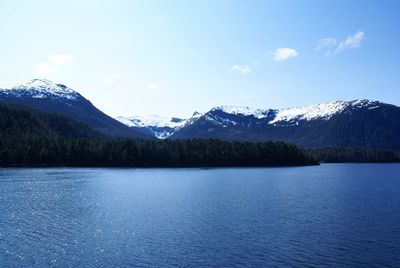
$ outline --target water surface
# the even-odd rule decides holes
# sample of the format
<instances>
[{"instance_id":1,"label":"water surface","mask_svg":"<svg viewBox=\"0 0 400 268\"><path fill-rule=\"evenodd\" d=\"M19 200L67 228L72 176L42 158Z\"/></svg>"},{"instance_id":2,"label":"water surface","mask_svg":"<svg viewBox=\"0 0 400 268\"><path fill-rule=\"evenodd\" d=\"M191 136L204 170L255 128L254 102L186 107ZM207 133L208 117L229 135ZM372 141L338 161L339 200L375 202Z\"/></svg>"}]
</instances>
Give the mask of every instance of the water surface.
<instances>
[{"instance_id":1,"label":"water surface","mask_svg":"<svg viewBox=\"0 0 400 268\"><path fill-rule=\"evenodd\" d=\"M0 267L38 266L73 267L151 266L155 267L166 266L194 267L277 266L400 266L400 164L326 164L322 166L291 168L151 169L88 169L66 168L32 169L0 169Z\"/></svg>"}]
</instances>

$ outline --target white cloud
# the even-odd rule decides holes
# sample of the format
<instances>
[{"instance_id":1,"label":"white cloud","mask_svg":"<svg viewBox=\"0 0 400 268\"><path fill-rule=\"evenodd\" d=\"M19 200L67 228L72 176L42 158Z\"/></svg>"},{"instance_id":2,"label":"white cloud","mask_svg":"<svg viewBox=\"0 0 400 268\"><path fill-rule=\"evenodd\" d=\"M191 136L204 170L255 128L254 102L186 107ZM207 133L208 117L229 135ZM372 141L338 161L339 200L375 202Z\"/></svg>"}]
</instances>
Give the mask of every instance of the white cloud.
<instances>
[{"instance_id":1,"label":"white cloud","mask_svg":"<svg viewBox=\"0 0 400 268\"><path fill-rule=\"evenodd\" d=\"M233 65L230 70L232 71L230 72L238 72L242 74L246 74L252 71L251 67L247 65L243 65L235 64L237 65Z\"/></svg>"},{"instance_id":2,"label":"white cloud","mask_svg":"<svg viewBox=\"0 0 400 268\"><path fill-rule=\"evenodd\" d=\"M294 49L290 48L278 48L273 54L273 60L276 61L283 61L287 60L291 58L297 57L299 53Z\"/></svg>"},{"instance_id":3,"label":"white cloud","mask_svg":"<svg viewBox=\"0 0 400 268\"><path fill-rule=\"evenodd\" d=\"M70 54L66 53L62 53L64 54L53 54L48 56L48 61L50 64L54 64L58 65L65 64L72 62L73 58Z\"/></svg>"},{"instance_id":4,"label":"white cloud","mask_svg":"<svg viewBox=\"0 0 400 268\"><path fill-rule=\"evenodd\" d=\"M328 56L338 54L344 51L344 50L355 49L361 46L361 44L364 39L364 32L360 31L359 31L354 34L350 36L343 40L339 41L338 42L336 38L329 37L318 40L317 44L315 48L316 51L325 51L325 55Z\"/></svg>"},{"instance_id":5,"label":"white cloud","mask_svg":"<svg viewBox=\"0 0 400 268\"><path fill-rule=\"evenodd\" d=\"M348 49L354 49L360 47L362 40L363 42L364 36L364 32L358 31L358 32L351 36L349 36L344 40L339 43L335 51L335 53L338 53Z\"/></svg>"},{"instance_id":6,"label":"white cloud","mask_svg":"<svg viewBox=\"0 0 400 268\"><path fill-rule=\"evenodd\" d=\"M121 75L117 74L111 74L110 76L106 77L105 81L110 84L114 83L117 80L121 78Z\"/></svg>"},{"instance_id":7,"label":"white cloud","mask_svg":"<svg viewBox=\"0 0 400 268\"><path fill-rule=\"evenodd\" d=\"M42 62L33 67L35 73L39 75L45 76L49 76L53 74L54 72L54 68L53 68L46 63Z\"/></svg>"},{"instance_id":8,"label":"white cloud","mask_svg":"<svg viewBox=\"0 0 400 268\"><path fill-rule=\"evenodd\" d=\"M147 88L150 90L154 90L158 89L159 86L157 86L159 85L153 82L149 82L147 85Z\"/></svg>"},{"instance_id":9,"label":"white cloud","mask_svg":"<svg viewBox=\"0 0 400 268\"><path fill-rule=\"evenodd\" d=\"M334 38L328 37L329 38L325 38L318 40L317 44L315 48L315 50L319 51L322 50L327 49L331 49L336 46L337 42L338 41Z\"/></svg>"}]
</instances>

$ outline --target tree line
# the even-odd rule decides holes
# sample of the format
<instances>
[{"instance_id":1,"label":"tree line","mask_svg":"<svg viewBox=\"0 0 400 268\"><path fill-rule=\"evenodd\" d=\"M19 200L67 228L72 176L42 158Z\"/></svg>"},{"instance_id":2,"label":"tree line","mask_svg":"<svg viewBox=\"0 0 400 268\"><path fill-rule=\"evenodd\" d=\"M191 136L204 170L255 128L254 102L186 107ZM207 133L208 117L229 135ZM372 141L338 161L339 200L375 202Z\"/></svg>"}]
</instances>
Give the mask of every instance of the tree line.
<instances>
[{"instance_id":1,"label":"tree line","mask_svg":"<svg viewBox=\"0 0 400 268\"><path fill-rule=\"evenodd\" d=\"M244 142L231 142L215 140L138 141L130 140L106 140L72 139L48 137L31 136L29 137L0 141L0 166L101 166L124 167L179 167L216 166L287 166L316 164L316 160L295 146L279 142L264 142L260 143Z\"/></svg>"},{"instance_id":2,"label":"tree line","mask_svg":"<svg viewBox=\"0 0 400 268\"><path fill-rule=\"evenodd\" d=\"M335 163L343 163L347 162L358 163L391 163L400 162L400 157L399 153L392 151L383 149L375 148L322 148L318 149L307 150L309 154L320 162Z\"/></svg>"}]
</instances>

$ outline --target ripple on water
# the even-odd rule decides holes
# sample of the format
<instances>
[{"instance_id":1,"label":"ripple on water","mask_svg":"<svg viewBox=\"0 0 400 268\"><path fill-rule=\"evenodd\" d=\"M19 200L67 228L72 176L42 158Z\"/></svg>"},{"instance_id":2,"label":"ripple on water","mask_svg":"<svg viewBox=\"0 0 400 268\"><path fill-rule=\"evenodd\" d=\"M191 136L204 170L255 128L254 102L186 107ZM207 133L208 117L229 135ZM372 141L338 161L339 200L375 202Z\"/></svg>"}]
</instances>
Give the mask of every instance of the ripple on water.
<instances>
[{"instance_id":1,"label":"ripple on water","mask_svg":"<svg viewBox=\"0 0 400 268\"><path fill-rule=\"evenodd\" d=\"M255 169L109 169L0 169L0 263L4 266L72 266L101 267L124 266L216 266L220 267L263 266L399 266L400 261L400 183L398 179L400 165L323 165L318 167Z\"/></svg>"}]
</instances>

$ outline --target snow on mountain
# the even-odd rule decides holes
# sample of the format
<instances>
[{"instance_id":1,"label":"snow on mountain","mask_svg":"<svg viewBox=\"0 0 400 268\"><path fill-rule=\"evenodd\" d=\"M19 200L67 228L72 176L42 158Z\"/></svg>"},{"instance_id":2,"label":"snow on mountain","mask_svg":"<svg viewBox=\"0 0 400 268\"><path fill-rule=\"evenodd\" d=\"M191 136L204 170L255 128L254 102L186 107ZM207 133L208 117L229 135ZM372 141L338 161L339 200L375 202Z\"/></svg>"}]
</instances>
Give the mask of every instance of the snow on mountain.
<instances>
[{"instance_id":1,"label":"snow on mountain","mask_svg":"<svg viewBox=\"0 0 400 268\"><path fill-rule=\"evenodd\" d=\"M353 101L338 101L327 103L313 105L300 107L291 108L276 110L276 117L268 124L276 124L282 122L288 123L292 122L296 122L302 120L308 121L320 119L324 120L328 120L334 115L343 112L346 108L351 107L357 108L368 107L379 103L367 100L355 100Z\"/></svg>"},{"instance_id":2,"label":"snow on mountain","mask_svg":"<svg viewBox=\"0 0 400 268\"><path fill-rule=\"evenodd\" d=\"M356 100L352 101L338 101L320 104L292 108L280 109L254 109L243 106L220 106L212 108L209 112L202 114L195 111L191 118L185 119L165 117L156 115L125 117L117 117L116 119L127 126L150 131L156 137L160 139L164 139L169 137L179 130L187 126L195 123L198 119L202 118L215 124L225 128L235 126L250 126L250 124L287 125L297 125L301 121L324 120L328 120L334 115L342 112L350 107L358 109L364 107L371 109L375 109L379 107L379 102L364 100ZM249 117L250 116L256 118L256 121L245 121L241 116ZM231 115L229 117L217 112L222 112Z\"/></svg>"},{"instance_id":3,"label":"snow on mountain","mask_svg":"<svg viewBox=\"0 0 400 268\"><path fill-rule=\"evenodd\" d=\"M252 116L258 119L263 119L270 115L271 111L275 115L274 119L268 122L268 124L291 123L295 123L301 120L309 121L318 119L327 120L331 118L334 115L343 111L349 107L359 108L364 107L371 109L379 107L379 102L366 100L356 100L352 101L338 101L320 104L298 107L292 108L268 110L266 109L253 109L248 107L234 106L221 106L213 108L211 111L215 111L219 110L229 114L249 116Z\"/></svg>"},{"instance_id":4,"label":"snow on mountain","mask_svg":"<svg viewBox=\"0 0 400 268\"><path fill-rule=\"evenodd\" d=\"M265 113L266 115L267 110L259 109L253 109L248 107L242 106L220 106L213 108L211 111L221 110L222 111L229 114L241 115L248 116L253 116L259 119L265 118Z\"/></svg>"},{"instance_id":5,"label":"snow on mountain","mask_svg":"<svg viewBox=\"0 0 400 268\"><path fill-rule=\"evenodd\" d=\"M146 116L142 116L124 117L120 117L122 116L115 118L119 121L130 127L150 127L148 126L157 127L167 127L174 128L183 126L186 122L186 119L174 118L175 117L170 118L156 115L150 115Z\"/></svg>"},{"instance_id":6,"label":"snow on mountain","mask_svg":"<svg viewBox=\"0 0 400 268\"><path fill-rule=\"evenodd\" d=\"M146 129L150 131L154 136L160 139L164 139L170 136L187 123L187 119L183 119L172 117L173 118L154 115L150 115L146 116L142 116L124 117L121 116L114 118L129 127L133 127L137 128Z\"/></svg>"},{"instance_id":7,"label":"snow on mountain","mask_svg":"<svg viewBox=\"0 0 400 268\"><path fill-rule=\"evenodd\" d=\"M6 95L9 95L17 97L28 96L34 98L44 98L48 97L65 98L70 100L74 100L80 97L78 93L64 85L55 83L45 79L34 79L26 83L9 89L0 89L0 92Z\"/></svg>"},{"instance_id":8,"label":"snow on mountain","mask_svg":"<svg viewBox=\"0 0 400 268\"><path fill-rule=\"evenodd\" d=\"M319 104L308 106L299 107L277 110L275 118L268 124L275 124L279 122L289 122L301 120L306 120L308 121L318 119L329 119L333 115L344 110L346 106L346 102L338 101L336 102Z\"/></svg>"},{"instance_id":9,"label":"snow on mountain","mask_svg":"<svg viewBox=\"0 0 400 268\"><path fill-rule=\"evenodd\" d=\"M140 116L125 117L121 116L115 118L115 119L129 127L134 128L145 129L149 131L156 137L159 139L166 139L177 131L185 126L189 125L193 123L203 115L203 114L196 112L195 111L191 118L183 119L175 117L165 117L156 115Z\"/></svg>"}]
</instances>

